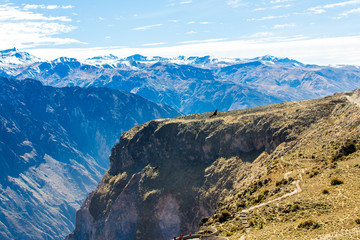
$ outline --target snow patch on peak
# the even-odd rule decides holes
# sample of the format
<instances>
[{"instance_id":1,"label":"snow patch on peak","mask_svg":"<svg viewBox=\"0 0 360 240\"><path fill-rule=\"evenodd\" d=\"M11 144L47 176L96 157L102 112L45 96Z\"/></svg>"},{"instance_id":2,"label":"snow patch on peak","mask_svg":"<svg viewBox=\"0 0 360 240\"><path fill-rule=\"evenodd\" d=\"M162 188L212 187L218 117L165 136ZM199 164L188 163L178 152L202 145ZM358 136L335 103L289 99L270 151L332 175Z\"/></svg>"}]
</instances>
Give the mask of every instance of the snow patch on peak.
<instances>
[{"instance_id":1,"label":"snow patch on peak","mask_svg":"<svg viewBox=\"0 0 360 240\"><path fill-rule=\"evenodd\" d=\"M58 58L52 61L52 63L58 63L73 62L77 62L79 61L75 58L61 57L59 58Z\"/></svg>"},{"instance_id":2,"label":"snow patch on peak","mask_svg":"<svg viewBox=\"0 0 360 240\"><path fill-rule=\"evenodd\" d=\"M34 56L26 52L21 51L16 48L11 48L13 49L9 49L1 51L0 52L0 64L3 65L19 65L30 64L41 61L41 59Z\"/></svg>"}]
</instances>

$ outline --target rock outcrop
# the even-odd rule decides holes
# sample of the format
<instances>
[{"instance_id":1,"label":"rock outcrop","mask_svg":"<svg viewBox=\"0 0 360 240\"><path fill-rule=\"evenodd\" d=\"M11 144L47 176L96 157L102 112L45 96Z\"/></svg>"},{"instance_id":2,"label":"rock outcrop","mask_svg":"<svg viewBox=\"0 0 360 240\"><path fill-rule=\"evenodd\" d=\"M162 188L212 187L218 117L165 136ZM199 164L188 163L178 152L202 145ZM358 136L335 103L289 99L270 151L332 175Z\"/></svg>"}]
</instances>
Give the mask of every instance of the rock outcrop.
<instances>
[{"instance_id":1,"label":"rock outcrop","mask_svg":"<svg viewBox=\"0 0 360 240\"><path fill-rule=\"evenodd\" d=\"M279 104L245 110L226 112L218 112L217 116L210 118L211 113L198 114L163 120L154 120L125 132L112 150L110 158L111 165L95 191L90 194L77 213L76 229L66 240L83 239L129 240L138 239L169 239L181 233L193 232L197 230L202 217L210 216L216 208L219 200L234 194L234 190L252 181L261 173L265 173L269 165L268 156L276 151L278 146L292 142L311 126L328 117L338 105L347 101L343 94L318 100Z\"/></svg>"}]
</instances>

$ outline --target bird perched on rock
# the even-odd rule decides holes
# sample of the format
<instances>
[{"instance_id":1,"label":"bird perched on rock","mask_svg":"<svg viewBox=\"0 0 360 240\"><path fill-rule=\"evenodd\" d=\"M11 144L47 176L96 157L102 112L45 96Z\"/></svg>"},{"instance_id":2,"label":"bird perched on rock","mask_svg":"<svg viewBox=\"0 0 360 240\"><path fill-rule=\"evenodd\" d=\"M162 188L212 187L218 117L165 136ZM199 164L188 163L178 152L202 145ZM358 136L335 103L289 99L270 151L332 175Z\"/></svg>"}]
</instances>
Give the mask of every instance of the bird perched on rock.
<instances>
[{"instance_id":1,"label":"bird perched on rock","mask_svg":"<svg viewBox=\"0 0 360 240\"><path fill-rule=\"evenodd\" d=\"M217 108L212 115L210 117L216 116L218 111Z\"/></svg>"}]
</instances>

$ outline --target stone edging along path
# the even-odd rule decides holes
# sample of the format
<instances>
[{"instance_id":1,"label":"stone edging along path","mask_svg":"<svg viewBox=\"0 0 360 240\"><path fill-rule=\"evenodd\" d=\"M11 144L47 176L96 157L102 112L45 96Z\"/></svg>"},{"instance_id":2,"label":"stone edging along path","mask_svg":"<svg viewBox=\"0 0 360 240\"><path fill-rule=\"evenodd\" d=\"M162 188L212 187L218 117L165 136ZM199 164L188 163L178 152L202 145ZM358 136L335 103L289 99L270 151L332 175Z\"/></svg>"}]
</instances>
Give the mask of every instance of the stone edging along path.
<instances>
[{"instance_id":1,"label":"stone edging along path","mask_svg":"<svg viewBox=\"0 0 360 240\"><path fill-rule=\"evenodd\" d=\"M177 240L190 239L196 239L213 240L229 240L229 239L225 237L221 237L217 236L218 234L218 230L214 228L202 226L201 228L200 226L200 231L207 231L212 233L206 235L202 234L196 234L186 235L181 237L175 238L173 238Z\"/></svg>"}]
</instances>

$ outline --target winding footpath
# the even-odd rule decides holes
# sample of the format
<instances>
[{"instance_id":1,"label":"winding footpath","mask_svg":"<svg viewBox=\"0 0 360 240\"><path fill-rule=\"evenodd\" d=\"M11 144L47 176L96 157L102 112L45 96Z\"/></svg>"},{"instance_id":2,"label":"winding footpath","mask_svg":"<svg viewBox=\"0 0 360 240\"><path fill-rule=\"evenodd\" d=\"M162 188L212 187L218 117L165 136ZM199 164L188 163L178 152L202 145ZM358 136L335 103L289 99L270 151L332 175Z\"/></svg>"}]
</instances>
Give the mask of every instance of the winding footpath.
<instances>
[{"instance_id":1,"label":"winding footpath","mask_svg":"<svg viewBox=\"0 0 360 240\"><path fill-rule=\"evenodd\" d=\"M302 190L299 183L300 183L300 180L297 180L292 183L296 185L296 189L293 191L282 196L264 203L259 204L254 206L247 209L242 210L240 213L240 218L243 225L244 226L247 233L250 231L250 226L249 226L247 214L251 211L257 208L259 208L270 204L274 202L278 201L296 194L300 193ZM303 180L302 179L302 176L300 172L299 174L299 179ZM286 177L287 176L291 173L285 173Z\"/></svg>"},{"instance_id":2,"label":"winding footpath","mask_svg":"<svg viewBox=\"0 0 360 240\"><path fill-rule=\"evenodd\" d=\"M186 239L199 240L203 239L206 240L229 240L229 239L225 237L221 237L217 236L219 232L218 231L217 229L211 227L207 227L203 226L201 227L200 228L200 232L210 232L210 234L193 234L182 236L183 237L174 238L174 240L181 240Z\"/></svg>"}]
</instances>

